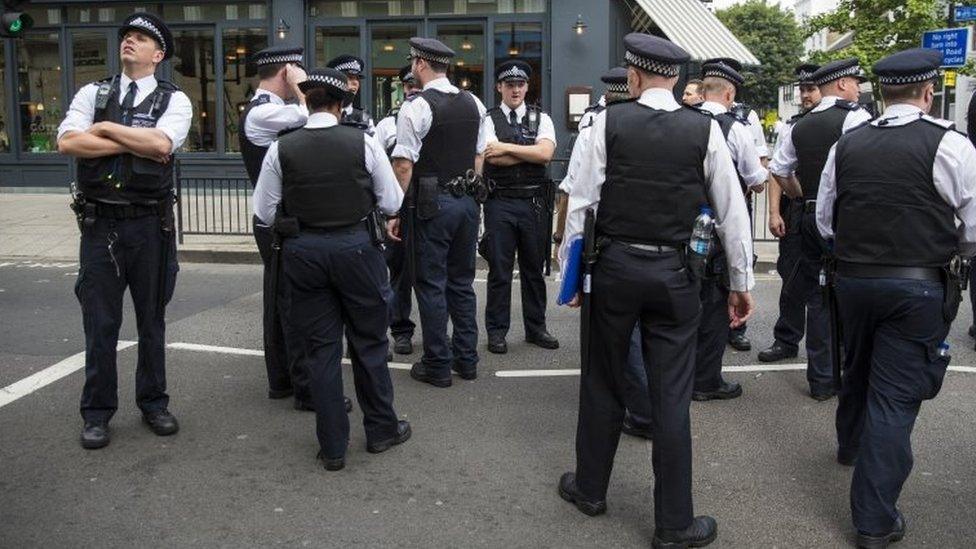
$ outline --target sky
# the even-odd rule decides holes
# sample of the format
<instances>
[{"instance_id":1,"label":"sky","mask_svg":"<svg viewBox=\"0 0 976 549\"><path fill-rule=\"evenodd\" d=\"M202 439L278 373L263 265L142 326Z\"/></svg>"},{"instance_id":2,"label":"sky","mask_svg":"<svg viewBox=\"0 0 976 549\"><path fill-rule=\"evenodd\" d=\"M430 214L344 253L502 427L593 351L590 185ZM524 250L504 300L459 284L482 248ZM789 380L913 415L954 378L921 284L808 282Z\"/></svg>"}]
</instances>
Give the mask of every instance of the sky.
<instances>
[{"instance_id":1,"label":"sky","mask_svg":"<svg viewBox=\"0 0 976 549\"><path fill-rule=\"evenodd\" d=\"M745 0L713 0L713 4L716 9L722 9L742 2ZM780 5L787 8L792 6L794 0L779 0Z\"/></svg>"}]
</instances>

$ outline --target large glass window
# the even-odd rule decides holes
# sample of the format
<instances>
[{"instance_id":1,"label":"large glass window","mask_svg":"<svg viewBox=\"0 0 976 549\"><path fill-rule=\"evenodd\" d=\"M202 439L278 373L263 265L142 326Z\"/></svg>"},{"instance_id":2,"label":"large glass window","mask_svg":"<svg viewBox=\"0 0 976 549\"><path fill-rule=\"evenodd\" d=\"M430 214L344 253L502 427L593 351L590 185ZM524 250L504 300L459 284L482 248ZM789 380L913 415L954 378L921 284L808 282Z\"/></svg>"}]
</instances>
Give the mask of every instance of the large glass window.
<instances>
[{"instance_id":1,"label":"large glass window","mask_svg":"<svg viewBox=\"0 0 976 549\"><path fill-rule=\"evenodd\" d=\"M25 35L23 39L18 41L17 54L17 98L21 129L22 142L21 151L35 153L53 152L56 148L56 138L57 128L63 116L60 99L62 71L59 42L59 34L55 32L35 32Z\"/></svg>"},{"instance_id":2,"label":"large glass window","mask_svg":"<svg viewBox=\"0 0 976 549\"><path fill-rule=\"evenodd\" d=\"M309 4L311 17L350 17L373 16L397 16L424 15L424 0L311 0Z\"/></svg>"},{"instance_id":3,"label":"large glass window","mask_svg":"<svg viewBox=\"0 0 976 549\"><path fill-rule=\"evenodd\" d=\"M542 59L543 55L542 38L542 24L537 22L517 23L495 23L494 52L495 63L499 64L510 59L519 59L528 63L533 69L526 101L531 104L537 104L542 94ZM493 68L490 74L494 74Z\"/></svg>"},{"instance_id":4,"label":"large glass window","mask_svg":"<svg viewBox=\"0 0 976 549\"><path fill-rule=\"evenodd\" d=\"M384 117L394 107L399 105L404 99L403 87L399 80L399 70L409 63L406 59L409 49L408 40L417 33L416 24L391 26L378 26L371 29L371 57L369 65L373 103L373 116L377 119Z\"/></svg>"},{"instance_id":5,"label":"large glass window","mask_svg":"<svg viewBox=\"0 0 976 549\"><path fill-rule=\"evenodd\" d=\"M214 54L214 31L209 30L174 30L175 51L172 61L174 83L188 95L193 108L193 119L187 140L183 148L185 152L216 152L215 107L217 98L215 77Z\"/></svg>"},{"instance_id":6,"label":"large glass window","mask_svg":"<svg viewBox=\"0 0 976 549\"><path fill-rule=\"evenodd\" d=\"M104 78L109 75L108 52L108 46L105 32L98 31L74 31L72 35L72 55L74 71L74 81L71 90L72 96L84 85Z\"/></svg>"},{"instance_id":7,"label":"large glass window","mask_svg":"<svg viewBox=\"0 0 976 549\"><path fill-rule=\"evenodd\" d=\"M262 2L202 3L188 3L166 2L163 6L163 18L170 24L178 22L186 22L190 23L220 21L256 20L268 18L267 2Z\"/></svg>"},{"instance_id":8,"label":"large glass window","mask_svg":"<svg viewBox=\"0 0 976 549\"><path fill-rule=\"evenodd\" d=\"M10 152L10 130L8 130L6 112L7 105L6 100L5 65L5 42L0 40L0 153Z\"/></svg>"},{"instance_id":9,"label":"large glass window","mask_svg":"<svg viewBox=\"0 0 976 549\"><path fill-rule=\"evenodd\" d=\"M491 14L522 13L541 13L545 11L546 0L429 0L428 7L430 15L461 15L466 14L470 15Z\"/></svg>"},{"instance_id":10,"label":"large glass window","mask_svg":"<svg viewBox=\"0 0 976 549\"><path fill-rule=\"evenodd\" d=\"M453 83L459 87L470 91L480 98L485 97L483 93L485 54L485 41L483 24L478 23L467 24L441 24L437 26L436 38L455 51L454 65L451 74Z\"/></svg>"},{"instance_id":11,"label":"large glass window","mask_svg":"<svg viewBox=\"0 0 976 549\"><path fill-rule=\"evenodd\" d=\"M315 43L315 50L316 68L324 68L328 61L337 56L344 53L362 56L360 45L360 29L356 26L342 27L319 27L316 32Z\"/></svg>"},{"instance_id":12,"label":"large glass window","mask_svg":"<svg viewBox=\"0 0 976 549\"><path fill-rule=\"evenodd\" d=\"M143 12L158 13L158 3L142 2L121 4L112 4L108 6L91 6L67 7L67 19L69 24L120 24L126 17L135 12Z\"/></svg>"},{"instance_id":13,"label":"large glass window","mask_svg":"<svg viewBox=\"0 0 976 549\"><path fill-rule=\"evenodd\" d=\"M239 152L238 130L239 118L255 91L256 67L247 61L250 55L268 46L268 36L265 28L236 28L225 30L223 34L224 84L224 120L226 152Z\"/></svg>"}]
</instances>

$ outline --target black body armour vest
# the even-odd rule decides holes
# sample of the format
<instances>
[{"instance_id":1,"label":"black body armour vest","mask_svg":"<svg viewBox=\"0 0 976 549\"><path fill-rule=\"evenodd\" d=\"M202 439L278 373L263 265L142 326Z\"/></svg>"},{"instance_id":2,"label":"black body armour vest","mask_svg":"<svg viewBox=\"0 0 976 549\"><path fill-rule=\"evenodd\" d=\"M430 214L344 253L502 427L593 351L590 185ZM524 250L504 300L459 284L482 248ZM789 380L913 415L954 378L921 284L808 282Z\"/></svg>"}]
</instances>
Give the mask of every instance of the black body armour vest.
<instances>
[{"instance_id":1,"label":"black body armour vest","mask_svg":"<svg viewBox=\"0 0 976 549\"><path fill-rule=\"evenodd\" d=\"M245 167L253 188L256 184L263 162L265 156L269 147L264 147L255 145L247 138L245 129L247 119L252 109L256 107L271 102L270 97L264 93L253 98L242 113L239 120L238 135L240 149Z\"/></svg>"},{"instance_id":2,"label":"black body armour vest","mask_svg":"<svg viewBox=\"0 0 976 549\"><path fill-rule=\"evenodd\" d=\"M361 130L341 125L325 128L300 128L278 139L279 159L282 171L282 200L287 214L296 217L302 227L335 228L351 225L361 220L374 208L376 200L372 190L372 180L365 163L365 135Z\"/></svg>"},{"instance_id":3,"label":"black body armour vest","mask_svg":"<svg viewBox=\"0 0 976 549\"><path fill-rule=\"evenodd\" d=\"M430 129L423 139L420 156L414 167L414 178L425 177L437 177L441 183L445 183L458 176L462 176L470 169L474 168L481 117L475 101L469 92L463 90L456 94L452 94L429 88L420 94L431 107L433 118Z\"/></svg>"},{"instance_id":4,"label":"black body armour vest","mask_svg":"<svg viewBox=\"0 0 976 549\"><path fill-rule=\"evenodd\" d=\"M939 195L933 180L933 168L938 148L948 129L934 122L921 119L902 126L878 126L868 125L856 129L841 138L836 149L836 184L837 196L833 221L835 232L835 252L839 260L854 263L897 266L934 267L945 266L958 247L954 211Z\"/></svg>"},{"instance_id":5,"label":"black body armour vest","mask_svg":"<svg viewBox=\"0 0 976 549\"><path fill-rule=\"evenodd\" d=\"M348 113L343 112L340 122L341 124L359 129L371 135L374 133L370 128L370 124L372 120L371 116L363 110L353 107L352 112Z\"/></svg>"},{"instance_id":6,"label":"black body armour vest","mask_svg":"<svg viewBox=\"0 0 976 549\"><path fill-rule=\"evenodd\" d=\"M820 180L830 149L837 141L843 133L843 125L849 113L860 108L857 104L845 101L837 101L834 105L823 111L808 113L795 124L791 134L798 161L796 174L802 188L804 200L816 200L819 188Z\"/></svg>"},{"instance_id":7,"label":"black body armour vest","mask_svg":"<svg viewBox=\"0 0 976 549\"><path fill-rule=\"evenodd\" d=\"M710 117L694 109L684 108L671 112L649 108L637 102L624 102L608 107L606 117L606 148L607 154L606 179L601 190L601 199L596 224L597 234L626 242L658 245L679 246L688 241L701 206L708 203L705 184L704 167L712 121Z\"/></svg>"},{"instance_id":8,"label":"black body armour vest","mask_svg":"<svg viewBox=\"0 0 976 549\"><path fill-rule=\"evenodd\" d=\"M535 145L538 134L538 129L541 122L541 110L533 106L527 106L527 111L522 123L513 128L500 107L493 108L488 113L491 117L494 125L496 136L500 142L522 145ZM510 166L501 167L492 165L486 162L484 166L485 176L491 179L500 187L504 187L542 184L546 179L547 168L545 165L523 162Z\"/></svg>"},{"instance_id":9,"label":"black body armour vest","mask_svg":"<svg viewBox=\"0 0 976 549\"><path fill-rule=\"evenodd\" d=\"M90 200L121 204L151 204L168 198L172 194L174 162L170 161L164 164L130 154L123 154L106 157L77 160L79 190ZM133 106L129 126L137 128L154 128L168 107L173 93L180 90L168 81L158 80L156 89L140 103ZM120 75L100 81L93 122L109 121L121 124L124 120L120 102Z\"/></svg>"}]
</instances>

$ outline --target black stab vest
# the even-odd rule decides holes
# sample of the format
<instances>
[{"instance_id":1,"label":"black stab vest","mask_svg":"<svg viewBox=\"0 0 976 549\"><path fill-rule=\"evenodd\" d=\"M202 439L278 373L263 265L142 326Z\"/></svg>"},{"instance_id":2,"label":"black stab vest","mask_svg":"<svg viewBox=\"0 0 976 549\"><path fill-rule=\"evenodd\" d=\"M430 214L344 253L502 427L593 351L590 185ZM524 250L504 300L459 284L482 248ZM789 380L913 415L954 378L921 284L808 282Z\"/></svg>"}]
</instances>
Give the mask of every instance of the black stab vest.
<instances>
[{"instance_id":1,"label":"black stab vest","mask_svg":"<svg viewBox=\"0 0 976 549\"><path fill-rule=\"evenodd\" d=\"M357 128L372 136L374 132L369 128L373 118L367 113L364 110L353 107L352 112L348 113L342 112L342 116L340 122L341 124Z\"/></svg>"},{"instance_id":2,"label":"black stab vest","mask_svg":"<svg viewBox=\"0 0 976 549\"><path fill-rule=\"evenodd\" d=\"M169 198L172 193L174 170L174 160L163 164L130 154L77 160L79 190L90 200L121 204L150 204ZM168 107L172 96L179 88L167 81L157 79L157 88L138 104L133 105L130 127L145 128L154 128ZM104 109L96 107L93 123L108 121L121 124L123 120L120 102L120 75L100 81L96 104L103 98L107 99Z\"/></svg>"},{"instance_id":3,"label":"black stab vest","mask_svg":"<svg viewBox=\"0 0 976 549\"><path fill-rule=\"evenodd\" d=\"M288 215L296 217L302 227L333 228L351 225L361 220L374 208L376 200L372 190L372 179L366 168L364 134L360 129L338 125L327 128L301 128L279 138L278 151L282 174L282 202Z\"/></svg>"},{"instance_id":4,"label":"black stab vest","mask_svg":"<svg viewBox=\"0 0 976 549\"><path fill-rule=\"evenodd\" d=\"M934 122L921 119L902 126L863 126L841 137L836 148L836 198L833 222L835 231L835 253L839 260L854 263L896 266L937 267L945 265L956 251L958 244L954 211L939 195L933 180L933 167L939 145L949 129Z\"/></svg>"},{"instance_id":5,"label":"black stab vest","mask_svg":"<svg viewBox=\"0 0 976 549\"><path fill-rule=\"evenodd\" d=\"M494 125L496 136L500 142L522 145L535 145L541 119L542 111L535 106L527 106L527 111L522 123L516 128L512 127L500 106L488 111ZM547 165L523 162L510 166L501 167L492 165L486 162L484 166L485 176L493 180L500 187L507 187L515 185L535 185L543 183L546 179Z\"/></svg>"},{"instance_id":6,"label":"black stab vest","mask_svg":"<svg viewBox=\"0 0 976 549\"><path fill-rule=\"evenodd\" d=\"M608 106L606 117L606 146L607 156L606 179L601 190L601 199L596 224L597 233L624 242L659 245L680 246L690 239L694 223L701 206L708 203L704 174L704 162L708 147L712 118L694 109L684 108L671 112L649 108L637 102L624 102Z\"/></svg>"},{"instance_id":7,"label":"black stab vest","mask_svg":"<svg viewBox=\"0 0 976 549\"><path fill-rule=\"evenodd\" d=\"M271 100L267 94L260 94L253 98L242 113L239 120L238 135L239 143L243 161L248 175L253 187L255 186L262 167L263 161L269 147L265 147L256 145L247 138L245 129L247 119L252 109L258 106L269 103Z\"/></svg>"},{"instance_id":8,"label":"black stab vest","mask_svg":"<svg viewBox=\"0 0 976 549\"><path fill-rule=\"evenodd\" d=\"M456 177L464 175L468 169L474 169L481 118L475 99L469 92L463 90L456 94L448 93L433 89L427 89L420 94L430 105L433 117L430 129L422 141L420 156L414 167L414 177L437 177L441 183L445 183Z\"/></svg>"},{"instance_id":9,"label":"black stab vest","mask_svg":"<svg viewBox=\"0 0 976 549\"><path fill-rule=\"evenodd\" d=\"M837 141L843 133L843 126L849 112L860 108L857 104L845 101L837 101L834 105L820 112L810 111L794 124L791 135L797 157L797 167L796 174L802 188L804 200L816 200L819 188L820 180L830 149Z\"/></svg>"}]
</instances>

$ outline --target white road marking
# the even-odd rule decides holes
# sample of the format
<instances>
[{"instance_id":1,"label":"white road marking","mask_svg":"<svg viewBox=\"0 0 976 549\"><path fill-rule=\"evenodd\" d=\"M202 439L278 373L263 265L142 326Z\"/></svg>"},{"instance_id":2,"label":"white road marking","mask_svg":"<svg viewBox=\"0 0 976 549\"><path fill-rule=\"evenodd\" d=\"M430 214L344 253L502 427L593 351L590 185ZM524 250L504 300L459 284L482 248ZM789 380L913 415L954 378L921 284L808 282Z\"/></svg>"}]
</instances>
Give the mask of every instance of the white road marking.
<instances>
[{"instance_id":1,"label":"white road marking","mask_svg":"<svg viewBox=\"0 0 976 549\"><path fill-rule=\"evenodd\" d=\"M0 389L0 408L34 392L84 367L85 363L85 352L80 352L12 384ZM136 341L119 341L117 347L119 351L137 345Z\"/></svg>"},{"instance_id":2,"label":"white road marking","mask_svg":"<svg viewBox=\"0 0 976 549\"><path fill-rule=\"evenodd\" d=\"M167 344L167 348L188 351L238 355L243 356L251 356L264 357L264 352L260 350L208 345L180 342L176 342ZM405 370L411 370L412 364L389 362L388 367L392 369ZM347 365L351 365L351 360L343 358L342 363Z\"/></svg>"},{"instance_id":3,"label":"white road marking","mask_svg":"<svg viewBox=\"0 0 976 549\"><path fill-rule=\"evenodd\" d=\"M495 372L496 377L507 378L544 377L571 376L576 376L580 375L580 369L553 369L549 370L503 370Z\"/></svg>"},{"instance_id":4,"label":"white road marking","mask_svg":"<svg viewBox=\"0 0 976 549\"><path fill-rule=\"evenodd\" d=\"M580 376L580 369L550 369L548 370L502 370L494 372L496 377L507 378L550 377L569 376ZM806 371L806 364L795 363L776 365L760 364L736 366L724 366L721 370L725 373L776 372ZM949 366L947 371L966 373L976 373L976 367L970 366Z\"/></svg>"}]
</instances>

